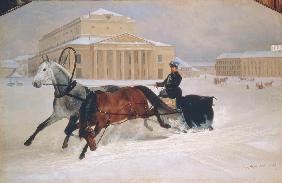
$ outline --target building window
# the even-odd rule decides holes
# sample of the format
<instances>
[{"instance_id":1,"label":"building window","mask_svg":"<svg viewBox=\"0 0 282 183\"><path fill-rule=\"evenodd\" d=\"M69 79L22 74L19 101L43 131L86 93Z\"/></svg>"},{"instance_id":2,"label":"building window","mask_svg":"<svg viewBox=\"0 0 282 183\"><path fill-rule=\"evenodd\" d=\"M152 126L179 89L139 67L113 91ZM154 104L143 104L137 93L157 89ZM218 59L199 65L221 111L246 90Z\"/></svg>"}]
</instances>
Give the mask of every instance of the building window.
<instances>
[{"instance_id":1,"label":"building window","mask_svg":"<svg viewBox=\"0 0 282 183\"><path fill-rule=\"evenodd\" d=\"M109 30L109 27L106 27L107 30Z\"/></svg>"},{"instance_id":2,"label":"building window","mask_svg":"<svg viewBox=\"0 0 282 183\"><path fill-rule=\"evenodd\" d=\"M76 78L82 78L82 72L81 68L76 68Z\"/></svg>"},{"instance_id":3,"label":"building window","mask_svg":"<svg viewBox=\"0 0 282 183\"><path fill-rule=\"evenodd\" d=\"M91 26L92 29L96 28L94 27L96 26Z\"/></svg>"},{"instance_id":4,"label":"building window","mask_svg":"<svg viewBox=\"0 0 282 183\"><path fill-rule=\"evenodd\" d=\"M158 55L157 60L158 63L162 62L162 55Z\"/></svg>"},{"instance_id":5,"label":"building window","mask_svg":"<svg viewBox=\"0 0 282 183\"><path fill-rule=\"evenodd\" d=\"M119 28L122 29L122 27Z\"/></svg>"},{"instance_id":6,"label":"building window","mask_svg":"<svg viewBox=\"0 0 282 183\"><path fill-rule=\"evenodd\" d=\"M163 79L163 69L158 69L158 79Z\"/></svg>"}]
</instances>

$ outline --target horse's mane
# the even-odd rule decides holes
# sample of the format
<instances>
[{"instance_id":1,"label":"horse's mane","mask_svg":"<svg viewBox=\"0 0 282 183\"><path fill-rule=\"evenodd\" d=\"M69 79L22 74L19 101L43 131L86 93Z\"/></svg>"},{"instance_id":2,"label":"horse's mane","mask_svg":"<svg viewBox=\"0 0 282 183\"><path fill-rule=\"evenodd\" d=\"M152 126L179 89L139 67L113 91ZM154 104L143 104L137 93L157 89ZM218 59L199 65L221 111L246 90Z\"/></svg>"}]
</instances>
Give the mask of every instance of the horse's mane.
<instances>
[{"instance_id":1,"label":"horse's mane","mask_svg":"<svg viewBox=\"0 0 282 183\"><path fill-rule=\"evenodd\" d=\"M69 77L72 75L68 72L70 71L68 71L61 65L56 62L52 61L51 62L51 63L57 66L59 70L63 72Z\"/></svg>"}]
</instances>

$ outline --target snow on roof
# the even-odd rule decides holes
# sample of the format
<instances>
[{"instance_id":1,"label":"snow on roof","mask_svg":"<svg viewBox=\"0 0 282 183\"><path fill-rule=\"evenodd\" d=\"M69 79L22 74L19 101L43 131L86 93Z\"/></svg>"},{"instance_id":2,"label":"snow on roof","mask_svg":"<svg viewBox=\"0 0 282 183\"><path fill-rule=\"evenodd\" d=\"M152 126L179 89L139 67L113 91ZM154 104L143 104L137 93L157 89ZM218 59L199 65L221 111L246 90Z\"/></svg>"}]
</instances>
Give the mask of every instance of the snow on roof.
<instances>
[{"instance_id":1,"label":"snow on roof","mask_svg":"<svg viewBox=\"0 0 282 183\"><path fill-rule=\"evenodd\" d=\"M71 40L67 42L65 42L65 43L53 48L46 50L49 52L57 49L71 44L72 45L87 45L96 43L101 41L107 39L106 37L97 37L81 36L73 40Z\"/></svg>"},{"instance_id":2,"label":"snow on roof","mask_svg":"<svg viewBox=\"0 0 282 183\"><path fill-rule=\"evenodd\" d=\"M66 43L67 44L78 44L87 45L96 43L102 41L106 39L106 37L96 37L82 36L74 40L72 40Z\"/></svg>"},{"instance_id":3,"label":"snow on roof","mask_svg":"<svg viewBox=\"0 0 282 183\"><path fill-rule=\"evenodd\" d=\"M153 45L156 46L171 46L171 45L163 43L150 40L149 40L145 38L141 37L140 37L126 32L121 34L115 35L100 41L98 42L101 42L105 40L115 39L113 38L118 37L120 37L126 35L136 38L141 40L142 41L132 42L113 42L115 41L111 42L105 42L105 44L110 44L108 43L115 44L144 44L148 43ZM143 41L145 42L142 42Z\"/></svg>"},{"instance_id":4,"label":"snow on roof","mask_svg":"<svg viewBox=\"0 0 282 183\"><path fill-rule=\"evenodd\" d=\"M14 60L18 61L27 60L35 55L20 55L22 56L17 56Z\"/></svg>"},{"instance_id":5,"label":"snow on roof","mask_svg":"<svg viewBox=\"0 0 282 183\"><path fill-rule=\"evenodd\" d=\"M12 78L21 78L24 76L20 74L16 71L15 71L9 76L7 77Z\"/></svg>"},{"instance_id":6,"label":"snow on roof","mask_svg":"<svg viewBox=\"0 0 282 183\"><path fill-rule=\"evenodd\" d=\"M18 68L19 65L18 64L15 60L9 59L7 60L3 60L5 61L1 62L1 67L4 68Z\"/></svg>"},{"instance_id":7,"label":"snow on roof","mask_svg":"<svg viewBox=\"0 0 282 183\"><path fill-rule=\"evenodd\" d=\"M53 48L49 49L48 52L55 50L59 48L61 48L67 45L88 45L98 43L107 44L111 43L112 44L145 44L144 42L146 42L156 46L170 46L170 45L158 42L156 42L139 37L128 33L121 33L123 34L114 35L110 37L97 37L85 36L81 36L73 40L68 41L63 44ZM103 43L103 41L107 40L120 36L127 35L133 36L142 40L144 40L145 41L143 42L107 42Z\"/></svg>"},{"instance_id":8,"label":"snow on roof","mask_svg":"<svg viewBox=\"0 0 282 183\"><path fill-rule=\"evenodd\" d=\"M99 9L95 11L90 13L92 15L105 15L120 16L124 16L122 15L111 11L101 8L99 8Z\"/></svg>"},{"instance_id":9,"label":"snow on roof","mask_svg":"<svg viewBox=\"0 0 282 183\"><path fill-rule=\"evenodd\" d=\"M218 56L216 59L233 58L247 58L264 57L282 57L282 52L266 51L245 51L247 52L235 53L224 53Z\"/></svg>"},{"instance_id":10,"label":"snow on roof","mask_svg":"<svg viewBox=\"0 0 282 183\"><path fill-rule=\"evenodd\" d=\"M216 64L215 63L211 61L210 62L208 61L203 62L205 61L193 61L195 62L190 62L193 67L212 67Z\"/></svg>"},{"instance_id":11,"label":"snow on roof","mask_svg":"<svg viewBox=\"0 0 282 183\"><path fill-rule=\"evenodd\" d=\"M182 68L189 67L193 67L178 57L175 57L174 60L175 61L179 63L179 67Z\"/></svg>"},{"instance_id":12,"label":"snow on roof","mask_svg":"<svg viewBox=\"0 0 282 183\"><path fill-rule=\"evenodd\" d=\"M192 71L200 71L200 70L194 67L192 67Z\"/></svg>"},{"instance_id":13,"label":"snow on roof","mask_svg":"<svg viewBox=\"0 0 282 183\"><path fill-rule=\"evenodd\" d=\"M154 41L146 39L146 40L156 46L171 46L171 45L164 43Z\"/></svg>"},{"instance_id":14,"label":"snow on roof","mask_svg":"<svg viewBox=\"0 0 282 183\"><path fill-rule=\"evenodd\" d=\"M184 61L178 57L175 57L174 60L175 61L179 63L179 68L191 68L192 71L198 71L200 70L196 68Z\"/></svg>"}]
</instances>

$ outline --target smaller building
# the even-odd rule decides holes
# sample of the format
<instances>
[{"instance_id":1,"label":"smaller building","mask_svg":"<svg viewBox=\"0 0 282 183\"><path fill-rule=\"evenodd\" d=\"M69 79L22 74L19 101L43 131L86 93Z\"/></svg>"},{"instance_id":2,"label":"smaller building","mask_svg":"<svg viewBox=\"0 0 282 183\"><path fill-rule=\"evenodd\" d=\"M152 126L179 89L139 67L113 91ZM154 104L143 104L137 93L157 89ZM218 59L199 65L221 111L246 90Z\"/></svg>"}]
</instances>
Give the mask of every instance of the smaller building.
<instances>
[{"instance_id":1,"label":"smaller building","mask_svg":"<svg viewBox=\"0 0 282 183\"><path fill-rule=\"evenodd\" d=\"M178 62L179 63L179 67L178 68L179 72L183 78L193 77L197 77L201 74L199 74L199 70L193 67L193 66L179 58L180 57L175 57L174 61Z\"/></svg>"},{"instance_id":2,"label":"smaller building","mask_svg":"<svg viewBox=\"0 0 282 183\"><path fill-rule=\"evenodd\" d=\"M211 75L215 75L215 66L214 62L210 61L205 61L207 62L194 62L193 65L194 69L196 69L199 75L207 75L207 74Z\"/></svg>"},{"instance_id":3,"label":"smaller building","mask_svg":"<svg viewBox=\"0 0 282 183\"><path fill-rule=\"evenodd\" d=\"M0 77L6 77L10 76L14 73L16 72L22 76L28 76L28 59L32 57L32 55L20 55L22 56L17 56L16 58L4 60L0 62Z\"/></svg>"},{"instance_id":4,"label":"smaller building","mask_svg":"<svg viewBox=\"0 0 282 183\"><path fill-rule=\"evenodd\" d=\"M282 51L282 44L277 44L279 45L272 45L271 47L271 51Z\"/></svg>"},{"instance_id":5,"label":"smaller building","mask_svg":"<svg viewBox=\"0 0 282 183\"><path fill-rule=\"evenodd\" d=\"M252 77L282 77L282 52L266 51L252 51L254 52L232 53L225 53L220 55L216 60L215 68L217 76L229 76Z\"/></svg>"},{"instance_id":6,"label":"smaller building","mask_svg":"<svg viewBox=\"0 0 282 183\"><path fill-rule=\"evenodd\" d=\"M9 76L13 74L15 72L18 67L18 65L16 61L14 60L4 60L0 62L0 77L4 78Z\"/></svg>"}]
</instances>

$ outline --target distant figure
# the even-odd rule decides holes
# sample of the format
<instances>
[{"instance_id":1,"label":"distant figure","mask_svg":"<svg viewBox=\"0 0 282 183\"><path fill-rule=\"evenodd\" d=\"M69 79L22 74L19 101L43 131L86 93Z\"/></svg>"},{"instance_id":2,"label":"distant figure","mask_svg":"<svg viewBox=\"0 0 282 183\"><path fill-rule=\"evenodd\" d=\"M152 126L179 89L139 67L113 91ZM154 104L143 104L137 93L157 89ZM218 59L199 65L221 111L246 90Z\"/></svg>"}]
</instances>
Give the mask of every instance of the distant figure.
<instances>
[{"instance_id":1,"label":"distant figure","mask_svg":"<svg viewBox=\"0 0 282 183\"><path fill-rule=\"evenodd\" d=\"M171 72L163 82L157 82L156 85L158 87L165 87L162 91L161 89L159 96L165 98L176 99L176 109L181 110L181 102L180 102L182 95L182 91L180 87L179 86L182 80L182 78L178 71L178 67L179 63L174 61L171 61L169 64L171 71Z\"/></svg>"},{"instance_id":2,"label":"distant figure","mask_svg":"<svg viewBox=\"0 0 282 183\"><path fill-rule=\"evenodd\" d=\"M249 89L249 85L247 83L246 88L247 89Z\"/></svg>"}]
</instances>

